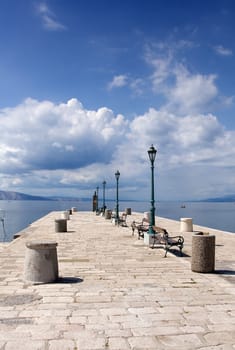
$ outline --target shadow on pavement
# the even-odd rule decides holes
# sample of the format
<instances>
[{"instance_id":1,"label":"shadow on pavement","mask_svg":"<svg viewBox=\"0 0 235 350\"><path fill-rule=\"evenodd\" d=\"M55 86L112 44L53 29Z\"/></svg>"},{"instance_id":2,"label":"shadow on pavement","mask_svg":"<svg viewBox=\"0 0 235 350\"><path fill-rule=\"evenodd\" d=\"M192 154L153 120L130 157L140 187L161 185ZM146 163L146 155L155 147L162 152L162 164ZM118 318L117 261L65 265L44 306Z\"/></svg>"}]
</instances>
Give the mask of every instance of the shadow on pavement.
<instances>
[{"instance_id":1,"label":"shadow on pavement","mask_svg":"<svg viewBox=\"0 0 235 350\"><path fill-rule=\"evenodd\" d=\"M59 277L56 282L58 283L65 284L69 284L82 283L83 281L83 279L74 277Z\"/></svg>"},{"instance_id":2,"label":"shadow on pavement","mask_svg":"<svg viewBox=\"0 0 235 350\"><path fill-rule=\"evenodd\" d=\"M225 275L230 276L228 275L232 276L230 275L235 275L235 270L220 269L216 269L215 272L216 274Z\"/></svg>"}]
</instances>

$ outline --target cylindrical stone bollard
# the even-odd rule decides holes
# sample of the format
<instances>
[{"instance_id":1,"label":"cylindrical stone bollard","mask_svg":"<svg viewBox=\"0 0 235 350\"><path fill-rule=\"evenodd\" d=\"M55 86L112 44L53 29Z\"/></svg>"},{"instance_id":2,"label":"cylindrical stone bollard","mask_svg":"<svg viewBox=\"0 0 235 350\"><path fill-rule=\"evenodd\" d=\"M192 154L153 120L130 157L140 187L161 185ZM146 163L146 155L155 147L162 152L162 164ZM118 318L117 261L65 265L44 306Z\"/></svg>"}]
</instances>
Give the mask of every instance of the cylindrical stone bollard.
<instances>
[{"instance_id":1,"label":"cylindrical stone bollard","mask_svg":"<svg viewBox=\"0 0 235 350\"><path fill-rule=\"evenodd\" d=\"M57 250L56 248L58 243L49 241L32 241L26 243L26 248L27 246L26 252L24 268L24 280L35 283L47 283L55 281L58 277L58 267Z\"/></svg>"},{"instance_id":2,"label":"cylindrical stone bollard","mask_svg":"<svg viewBox=\"0 0 235 350\"><path fill-rule=\"evenodd\" d=\"M148 220L150 223L150 212L144 212L144 218Z\"/></svg>"},{"instance_id":3,"label":"cylindrical stone bollard","mask_svg":"<svg viewBox=\"0 0 235 350\"><path fill-rule=\"evenodd\" d=\"M70 219L69 212L67 211L65 211L61 213L61 219L64 219L69 220Z\"/></svg>"},{"instance_id":4,"label":"cylindrical stone bollard","mask_svg":"<svg viewBox=\"0 0 235 350\"><path fill-rule=\"evenodd\" d=\"M191 266L191 270L195 272L200 272L205 273L212 272L214 271L215 263L215 235L211 235L204 233L197 233L192 236L192 251Z\"/></svg>"},{"instance_id":5,"label":"cylindrical stone bollard","mask_svg":"<svg viewBox=\"0 0 235 350\"><path fill-rule=\"evenodd\" d=\"M55 232L67 232L67 220L65 219L55 219Z\"/></svg>"},{"instance_id":6,"label":"cylindrical stone bollard","mask_svg":"<svg viewBox=\"0 0 235 350\"><path fill-rule=\"evenodd\" d=\"M131 215L132 211L131 212L131 208L126 208L125 212L127 216L128 215Z\"/></svg>"},{"instance_id":7,"label":"cylindrical stone bollard","mask_svg":"<svg viewBox=\"0 0 235 350\"><path fill-rule=\"evenodd\" d=\"M180 220L181 222L180 227L180 231L183 232L193 232L193 227L192 218L181 218Z\"/></svg>"},{"instance_id":8,"label":"cylindrical stone bollard","mask_svg":"<svg viewBox=\"0 0 235 350\"><path fill-rule=\"evenodd\" d=\"M105 209L105 219L111 219L112 211L108 209Z\"/></svg>"}]
</instances>

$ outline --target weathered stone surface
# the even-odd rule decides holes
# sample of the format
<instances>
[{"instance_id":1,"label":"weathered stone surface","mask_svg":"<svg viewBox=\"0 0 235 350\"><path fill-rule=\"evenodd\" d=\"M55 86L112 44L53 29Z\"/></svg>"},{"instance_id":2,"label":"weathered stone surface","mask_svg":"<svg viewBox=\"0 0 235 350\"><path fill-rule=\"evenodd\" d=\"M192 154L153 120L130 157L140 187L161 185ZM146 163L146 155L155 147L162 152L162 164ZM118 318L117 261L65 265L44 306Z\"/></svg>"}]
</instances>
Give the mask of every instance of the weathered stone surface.
<instances>
[{"instance_id":1,"label":"weathered stone surface","mask_svg":"<svg viewBox=\"0 0 235 350\"><path fill-rule=\"evenodd\" d=\"M68 223L68 232L54 232L54 220L59 213L52 213L33 224L34 230L25 231L23 236L3 247L0 256L0 349L48 350L59 349L86 350L90 349L99 350L104 349L117 350L184 349L230 350L234 349L235 319L235 274L234 245L235 235L229 235L219 231L210 230L210 234L216 234L215 270L213 274L196 273L191 270L192 240L193 233L187 232L184 250L185 256L181 257L169 253L167 258L163 258L165 252L161 249L152 249L143 245L142 241L132 236L130 222L141 218L142 214L134 213L128 217L128 227L117 227L104 218L89 212L74 212ZM60 276L56 283L33 285L23 280L25 245L29 238L33 240L47 240L49 235L51 240L58 242L58 260ZM181 223L157 217L158 225L177 235ZM204 228L194 226L195 231L204 231Z\"/></svg>"},{"instance_id":2,"label":"weathered stone surface","mask_svg":"<svg viewBox=\"0 0 235 350\"><path fill-rule=\"evenodd\" d=\"M192 271L197 272L207 273L208 272L214 272L215 266L215 235L211 235L202 233L203 234L194 234L192 237L192 252L191 267Z\"/></svg>"}]
</instances>

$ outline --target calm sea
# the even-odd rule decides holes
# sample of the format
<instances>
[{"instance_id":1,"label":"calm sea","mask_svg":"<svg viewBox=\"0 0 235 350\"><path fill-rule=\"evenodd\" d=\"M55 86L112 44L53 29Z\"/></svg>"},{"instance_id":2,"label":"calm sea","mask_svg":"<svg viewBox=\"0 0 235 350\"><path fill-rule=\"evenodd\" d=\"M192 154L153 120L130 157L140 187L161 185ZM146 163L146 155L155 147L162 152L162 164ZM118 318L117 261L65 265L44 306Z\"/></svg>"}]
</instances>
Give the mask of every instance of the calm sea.
<instances>
[{"instance_id":1,"label":"calm sea","mask_svg":"<svg viewBox=\"0 0 235 350\"><path fill-rule=\"evenodd\" d=\"M92 210L92 203L88 201L6 201L0 200L0 220L3 213L4 215L4 221L0 221L0 241L3 241L4 233L4 227L5 229L5 241L11 241L14 234L22 230L36 220L52 211L63 211L75 207L80 211L88 211ZM182 203L176 202L160 202L156 204L156 215L176 220L180 220L181 217L188 217L193 218L193 223L200 225L235 233L235 203L220 203L198 202L189 202L185 203L185 208L181 208ZM149 211L150 206L149 202L120 201L119 206L120 212L126 208L130 208L134 211L142 212ZM109 209L115 209L115 202L109 201L106 204Z\"/></svg>"}]
</instances>

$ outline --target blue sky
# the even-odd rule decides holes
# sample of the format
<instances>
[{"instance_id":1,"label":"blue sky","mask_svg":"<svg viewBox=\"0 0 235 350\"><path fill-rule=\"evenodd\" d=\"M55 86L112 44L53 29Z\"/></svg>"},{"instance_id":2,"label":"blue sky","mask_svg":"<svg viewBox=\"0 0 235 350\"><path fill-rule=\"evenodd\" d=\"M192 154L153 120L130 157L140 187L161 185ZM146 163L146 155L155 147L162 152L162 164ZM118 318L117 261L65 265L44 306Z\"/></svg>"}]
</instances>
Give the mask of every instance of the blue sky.
<instances>
[{"instance_id":1,"label":"blue sky","mask_svg":"<svg viewBox=\"0 0 235 350\"><path fill-rule=\"evenodd\" d=\"M0 126L1 130L0 151L0 173L1 189L41 195L70 195L80 197L91 196L97 186L101 186L104 179L107 183L107 197L115 198L115 170L120 170L120 197L127 199L148 199L150 195L150 167L147 152L152 143L158 150L155 164L156 200L173 200L200 199L234 193L235 189L234 169L235 163L235 76L234 45L235 23L235 4L233 0L223 1L198 1L104 0L100 1L50 0L45 1L17 0L0 0Z\"/></svg>"}]
</instances>

